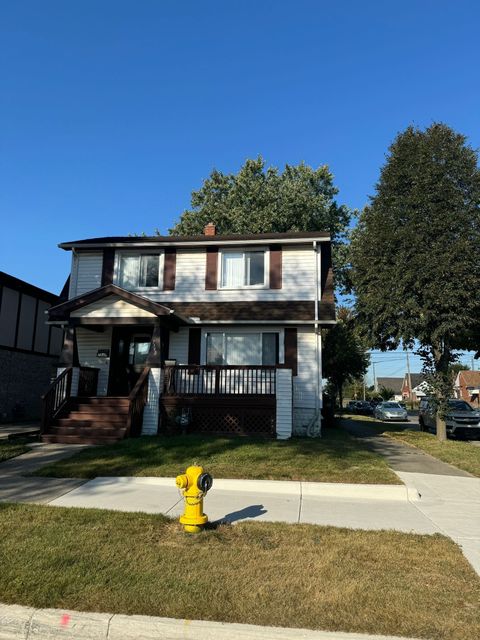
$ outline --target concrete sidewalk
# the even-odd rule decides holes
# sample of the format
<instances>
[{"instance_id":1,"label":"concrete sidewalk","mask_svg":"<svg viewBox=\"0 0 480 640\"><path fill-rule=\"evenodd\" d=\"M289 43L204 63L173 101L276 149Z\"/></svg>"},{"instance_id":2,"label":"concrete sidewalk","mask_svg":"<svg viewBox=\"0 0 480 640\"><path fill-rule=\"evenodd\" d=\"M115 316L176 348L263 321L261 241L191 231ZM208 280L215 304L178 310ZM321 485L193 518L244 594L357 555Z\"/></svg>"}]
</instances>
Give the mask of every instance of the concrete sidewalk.
<instances>
[{"instance_id":1,"label":"concrete sidewalk","mask_svg":"<svg viewBox=\"0 0 480 640\"><path fill-rule=\"evenodd\" d=\"M15 605L0 605L0 640L30 640L34 638L41 640L56 640L60 638L81 640L221 640L228 638L232 640L412 640L414 639L352 633L317 631L303 629L272 627L194 620L182 620L135 615L130 616L117 614L99 613L87 613L54 609L37 609Z\"/></svg>"},{"instance_id":2,"label":"concrete sidewalk","mask_svg":"<svg viewBox=\"0 0 480 640\"><path fill-rule=\"evenodd\" d=\"M306 523L369 530L391 529L403 532L425 534L441 533L450 537L460 545L465 555L480 575L480 479L399 472L405 485L350 485L302 482L238 480L214 480L213 488L205 498L205 510L211 522L224 521L232 523L249 520L295 523ZM99 508L123 511L157 513L177 517L183 512L183 502L172 478L155 478L137 477L115 478L95 478L47 503L52 506L67 507Z\"/></svg>"}]
</instances>

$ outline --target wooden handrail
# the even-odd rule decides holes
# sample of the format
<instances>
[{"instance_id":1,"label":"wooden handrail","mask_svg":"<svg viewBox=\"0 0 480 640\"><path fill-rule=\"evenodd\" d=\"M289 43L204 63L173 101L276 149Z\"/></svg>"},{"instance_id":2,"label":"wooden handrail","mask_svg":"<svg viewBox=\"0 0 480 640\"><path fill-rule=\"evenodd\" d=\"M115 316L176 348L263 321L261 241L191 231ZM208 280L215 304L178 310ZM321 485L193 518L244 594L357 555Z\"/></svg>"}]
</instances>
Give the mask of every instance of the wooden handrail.
<instances>
[{"instance_id":1,"label":"wooden handrail","mask_svg":"<svg viewBox=\"0 0 480 640\"><path fill-rule=\"evenodd\" d=\"M258 365L175 365L165 367L163 394L168 395L184 396L207 395L222 397L230 395L276 395L276 366Z\"/></svg>"},{"instance_id":2,"label":"wooden handrail","mask_svg":"<svg viewBox=\"0 0 480 640\"><path fill-rule=\"evenodd\" d=\"M144 408L147 400L148 390L148 382L150 367L145 367L135 385L128 398L129 404L127 423L126 437L130 436L135 437L141 435Z\"/></svg>"},{"instance_id":3,"label":"wooden handrail","mask_svg":"<svg viewBox=\"0 0 480 640\"><path fill-rule=\"evenodd\" d=\"M41 397L43 406L42 411L42 417L40 431L43 434L45 431L69 400L71 393L73 367L66 367L57 377L54 382L50 385L45 394Z\"/></svg>"}]
</instances>

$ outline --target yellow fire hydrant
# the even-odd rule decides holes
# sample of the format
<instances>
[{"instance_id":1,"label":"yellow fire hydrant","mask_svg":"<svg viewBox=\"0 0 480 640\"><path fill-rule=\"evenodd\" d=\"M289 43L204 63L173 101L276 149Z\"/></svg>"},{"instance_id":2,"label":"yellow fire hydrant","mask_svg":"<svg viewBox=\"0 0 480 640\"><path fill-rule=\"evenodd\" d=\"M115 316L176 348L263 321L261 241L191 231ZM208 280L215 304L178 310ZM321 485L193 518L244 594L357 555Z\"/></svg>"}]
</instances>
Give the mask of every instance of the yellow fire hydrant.
<instances>
[{"instance_id":1,"label":"yellow fire hydrant","mask_svg":"<svg viewBox=\"0 0 480 640\"><path fill-rule=\"evenodd\" d=\"M203 512L203 498L211 488L213 483L212 475L204 472L202 466L189 466L184 474L177 476L176 481L177 487L182 490L185 501L185 509L184 513L180 518L180 523L184 525L185 531L191 533L197 533L201 531L204 526L208 521L208 517Z\"/></svg>"}]
</instances>

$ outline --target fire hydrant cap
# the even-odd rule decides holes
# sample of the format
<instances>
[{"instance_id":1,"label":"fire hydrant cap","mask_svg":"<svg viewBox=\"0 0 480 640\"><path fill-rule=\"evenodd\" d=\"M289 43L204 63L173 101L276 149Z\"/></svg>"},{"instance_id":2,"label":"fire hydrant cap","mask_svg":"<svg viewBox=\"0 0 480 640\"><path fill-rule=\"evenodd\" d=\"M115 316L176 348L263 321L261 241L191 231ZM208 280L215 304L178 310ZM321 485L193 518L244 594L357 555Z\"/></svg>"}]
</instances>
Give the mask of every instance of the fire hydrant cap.
<instances>
[{"instance_id":1,"label":"fire hydrant cap","mask_svg":"<svg viewBox=\"0 0 480 640\"><path fill-rule=\"evenodd\" d=\"M180 475L176 477L176 486L180 489L186 489L188 485L188 479L187 475L183 474Z\"/></svg>"}]
</instances>

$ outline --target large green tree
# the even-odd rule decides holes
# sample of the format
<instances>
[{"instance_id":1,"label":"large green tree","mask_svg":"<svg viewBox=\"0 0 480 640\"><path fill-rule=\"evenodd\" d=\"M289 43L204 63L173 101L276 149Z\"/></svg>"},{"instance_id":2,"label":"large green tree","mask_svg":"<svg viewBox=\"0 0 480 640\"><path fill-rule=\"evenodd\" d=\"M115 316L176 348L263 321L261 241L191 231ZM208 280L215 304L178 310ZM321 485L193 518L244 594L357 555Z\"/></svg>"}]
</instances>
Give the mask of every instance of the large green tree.
<instances>
[{"instance_id":1,"label":"large green tree","mask_svg":"<svg viewBox=\"0 0 480 640\"><path fill-rule=\"evenodd\" d=\"M343 408L343 393L345 384L353 381L364 376L369 364L369 357L365 350L364 345L358 335L355 324L356 320L351 310L345 307L338 307L338 322L331 329L325 330L322 353L323 375L327 379L333 390L336 402L338 397L339 407Z\"/></svg>"},{"instance_id":2,"label":"large green tree","mask_svg":"<svg viewBox=\"0 0 480 640\"><path fill-rule=\"evenodd\" d=\"M173 234L201 234L206 224L212 222L217 225L219 234L280 232L295 231L330 231L333 242L334 260L337 282L341 281L346 260L348 226L351 218L351 212L346 206L337 204L335 197L338 191L333 182L333 176L326 165L315 169L303 163L295 166L287 164L281 173L276 167L265 168L265 160L260 157L256 159L248 159L237 173L226 174L217 170L212 171L199 190L191 192L191 209L184 211L176 225L169 232Z\"/></svg>"},{"instance_id":3,"label":"large green tree","mask_svg":"<svg viewBox=\"0 0 480 640\"><path fill-rule=\"evenodd\" d=\"M391 146L370 204L362 213L351 245L352 278L356 297L356 310L369 346L385 350L394 349L400 345L416 349L423 359L437 402L437 434L440 439L446 439L444 416L447 396L452 392L449 368L457 358L456 349L472 347L472 336L479 335L480 307L480 178L476 151L467 145L465 137L443 124L436 123L424 130L410 126L398 136Z\"/></svg>"}]
</instances>

